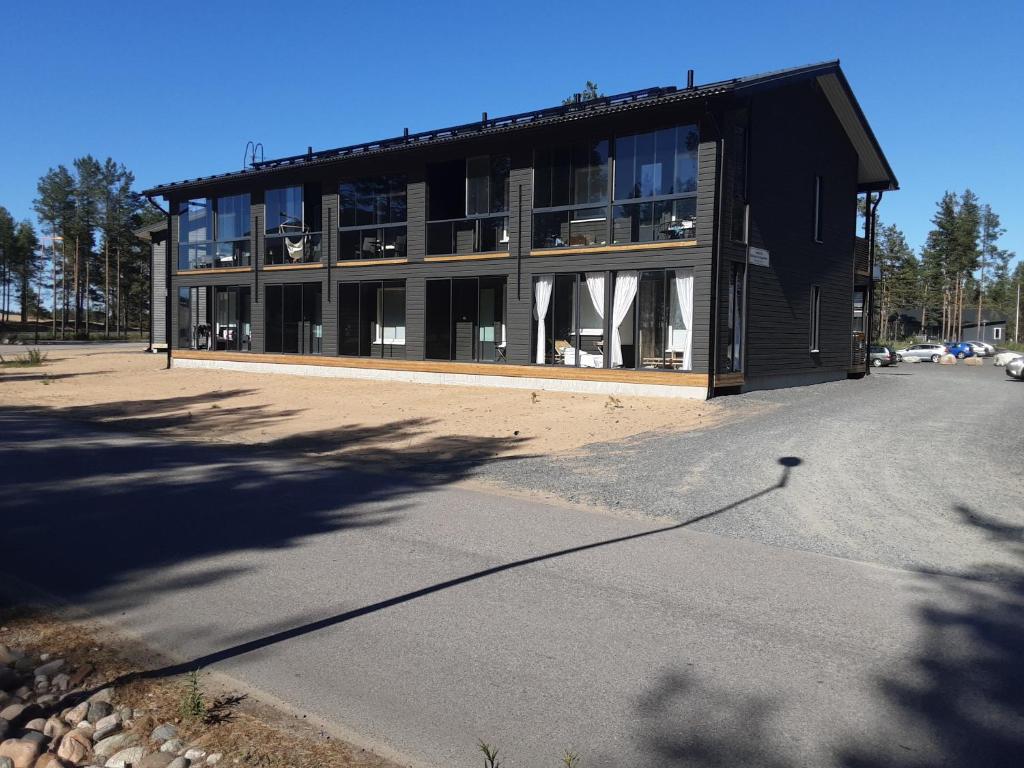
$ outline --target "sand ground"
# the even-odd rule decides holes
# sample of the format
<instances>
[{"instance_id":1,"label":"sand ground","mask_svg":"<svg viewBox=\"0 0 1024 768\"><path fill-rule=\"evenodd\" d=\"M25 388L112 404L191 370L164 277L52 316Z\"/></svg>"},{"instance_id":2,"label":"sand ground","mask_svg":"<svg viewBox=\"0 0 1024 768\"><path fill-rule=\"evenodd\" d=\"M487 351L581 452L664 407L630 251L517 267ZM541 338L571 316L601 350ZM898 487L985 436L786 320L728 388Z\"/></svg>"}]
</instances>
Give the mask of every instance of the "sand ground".
<instances>
[{"instance_id":1,"label":"sand ground","mask_svg":"<svg viewBox=\"0 0 1024 768\"><path fill-rule=\"evenodd\" d=\"M371 460L380 453L402 451L410 457L429 459L466 453L480 459L570 452L592 443L615 441L642 433L686 431L722 422L727 411L713 403L663 398L619 397L491 388L427 385L191 369L165 369L165 356L144 353L136 349L89 347L53 350L42 367L0 369L0 406L40 407L62 416L178 438L293 449L317 455Z\"/></svg>"}]
</instances>

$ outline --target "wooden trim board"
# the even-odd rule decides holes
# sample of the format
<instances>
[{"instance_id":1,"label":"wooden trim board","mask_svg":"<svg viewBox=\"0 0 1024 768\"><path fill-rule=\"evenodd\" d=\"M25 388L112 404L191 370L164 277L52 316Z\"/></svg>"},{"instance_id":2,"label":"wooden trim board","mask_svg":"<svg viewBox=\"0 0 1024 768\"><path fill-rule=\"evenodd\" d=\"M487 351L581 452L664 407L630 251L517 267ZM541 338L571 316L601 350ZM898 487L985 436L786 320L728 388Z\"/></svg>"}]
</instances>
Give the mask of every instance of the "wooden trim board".
<instances>
[{"instance_id":1,"label":"wooden trim board","mask_svg":"<svg viewBox=\"0 0 1024 768\"><path fill-rule=\"evenodd\" d=\"M510 258L511 254L506 251L501 251L497 252L492 252L465 254L437 256L428 256L423 259L426 262L447 262L470 261Z\"/></svg>"},{"instance_id":2,"label":"wooden trim board","mask_svg":"<svg viewBox=\"0 0 1024 768\"><path fill-rule=\"evenodd\" d=\"M279 265L267 265L263 267L263 271L283 271L309 269L320 269L325 268L325 264L321 262L314 263L289 264Z\"/></svg>"},{"instance_id":3,"label":"wooden trim board","mask_svg":"<svg viewBox=\"0 0 1024 768\"><path fill-rule=\"evenodd\" d=\"M612 245L592 247L570 247L529 250L529 256L556 256L574 254L594 254L668 249L696 247L699 243L695 240L677 241L660 241L652 243L647 243Z\"/></svg>"},{"instance_id":4,"label":"wooden trim board","mask_svg":"<svg viewBox=\"0 0 1024 768\"><path fill-rule=\"evenodd\" d=\"M174 273L177 276L187 276L232 273L250 272L254 269L250 266L245 266L241 267L233 267L215 268L191 270L180 270Z\"/></svg>"},{"instance_id":5,"label":"wooden trim board","mask_svg":"<svg viewBox=\"0 0 1024 768\"><path fill-rule=\"evenodd\" d=\"M405 264L409 262L407 258L383 258L379 259L371 259L353 260L337 261L334 266L341 267L349 267L372 266L383 264Z\"/></svg>"},{"instance_id":6,"label":"wooden trim board","mask_svg":"<svg viewBox=\"0 0 1024 768\"><path fill-rule=\"evenodd\" d=\"M608 369L575 368L560 366L466 363L443 361L418 361L389 359L255 353L214 352L193 350L174 350L171 356L183 359L262 363L403 371L413 372L562 380L598 381L619 383L698 387L708 387L708 377L705 373Z\"/></svg>"},{"instance_id":7,"label":"wooden trim board","mask_svg":"<svg viewBox=\"0 0 1024 768\"><path fill-rule=\"evenodd\" d=\"M715 386L739 386L745 383L745 377L743 372L734 372L732 373L721 373L715 374L714 379Z\"/></svg>"}]
</instances>

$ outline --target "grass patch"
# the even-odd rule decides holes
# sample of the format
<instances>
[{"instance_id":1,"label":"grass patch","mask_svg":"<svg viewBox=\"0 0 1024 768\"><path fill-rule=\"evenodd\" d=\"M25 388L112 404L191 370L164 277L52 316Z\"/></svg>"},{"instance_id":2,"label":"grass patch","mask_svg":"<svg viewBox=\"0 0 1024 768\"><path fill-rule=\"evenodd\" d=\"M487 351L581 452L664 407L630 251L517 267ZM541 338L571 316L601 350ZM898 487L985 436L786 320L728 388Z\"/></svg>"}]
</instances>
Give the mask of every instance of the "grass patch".
<instances>
[{"instance_id":1,"label":"grass patch","mask_svg":"<svg viewBox=\"0 0 1024 768\"><path fill-rule=\"evenodd\" d=\"M38 367L42 365L47 361L48 354L38 349L31 349L21 353L11 360L6 360L0 354L0 367L7 368Z\"/></svg>"}]
</instances>

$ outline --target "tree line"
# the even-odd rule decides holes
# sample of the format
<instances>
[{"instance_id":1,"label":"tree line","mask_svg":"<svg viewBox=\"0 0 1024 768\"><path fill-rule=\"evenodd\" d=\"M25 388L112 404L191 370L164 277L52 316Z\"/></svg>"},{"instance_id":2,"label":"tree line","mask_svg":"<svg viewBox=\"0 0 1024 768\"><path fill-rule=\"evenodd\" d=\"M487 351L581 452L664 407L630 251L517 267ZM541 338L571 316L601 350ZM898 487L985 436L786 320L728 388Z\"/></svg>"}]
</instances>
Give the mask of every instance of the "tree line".
<instances>
[{"instance_id":1,"label":"tree line","mask_svg":"<svg viewBox=\"0 0 1024 768\"><path fill-rule=\"evenodd\" d=\"M963 193L946 192L937 203L930 230L919 255L908 245L903 232L895 225L877 224L875 235L875 261L881 275L875 286L875 308L877 313L873 325L880 341L898 340L910 335L905 312L916 310L922 331L933 326L944 340L960 340L965 323L971 323L988 311L1006 317L1008 336L1019 341L1016 314L1018 288L1024 279L1024 261L1011 268L1015 253L1000 247L999 240L1005 233L997 213L968 188Z\"/></svg>"},{"instance_id":2,"label":"tree line","mask_svg":"<svg viewBox=\"0 0 1024 768\"><path fill-rule=\"evenodd\" d=\"M6 312L17 298L22 323L34 319L37 324L48 320L54 335L87 337L94 333L115 336L148 330L150 269L148 246L133 234L136 229L161 218L134 189L135 174L109 157L103 162L89 154L48 170L39 180L33 205L41 226L38 234L29 220L15 224L7 209L0 207L0 296Z\"/></svg>"}]
</instances>

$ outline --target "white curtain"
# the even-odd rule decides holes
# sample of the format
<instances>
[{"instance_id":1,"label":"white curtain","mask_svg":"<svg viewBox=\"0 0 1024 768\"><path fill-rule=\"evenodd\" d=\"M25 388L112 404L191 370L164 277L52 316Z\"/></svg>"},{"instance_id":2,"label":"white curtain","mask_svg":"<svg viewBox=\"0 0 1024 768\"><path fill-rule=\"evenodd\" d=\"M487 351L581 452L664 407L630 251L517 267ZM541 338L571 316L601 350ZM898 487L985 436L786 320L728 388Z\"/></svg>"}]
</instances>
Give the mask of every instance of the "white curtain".
<instances>
[{"instance_id":1,"label":"white curtain","mask_svg":"<svg viewBox=\"0 0 1024 768\"><path fill-rule=\"evenodd\" d=\"M553 276L543 276L536 280L534 289L535 305L534 312L537 319L537 344L535 358L537 364L545 364L546 339L545 316L547 312L553 288Z\"/></svg>"},{"instance_id":2,"label":"white curtain","mask_svg":"<svg viewBox=\"0 0 1024 768\"><path fill-rule=\"evenodd\" d=\"M637 292L638 282L638 271L623 271L616 274L612 313L611 367L621 367L623 361L621 346L621 335L618 328L628 313Z\"/></svg>"},{"instance_id":3,"label":"white curtain","mask_svg":"<svg viewBox=\"0 0 1024 768\"><path fill-rule=\"evenodd\" d=\"M589 272L585 274L587 288L593 305L599 318L603 320L605 316L605 311L604 307L605 299L605 273L601 272Z\"/></svg>"},{"instance_id":4,"label":"white curtain","mask_svg":"<svg viewBox=\"0 0 1024 768\"><path fill-rule=\"evenodd\" d=\"M689 370L692 366L692 332L693 310L693 284L694 280L692 270L676 270L675 275L675 289L679 312L685 329L683 333L683 347L684 359L683 368Z\"/></svg>"}]
</instances>

